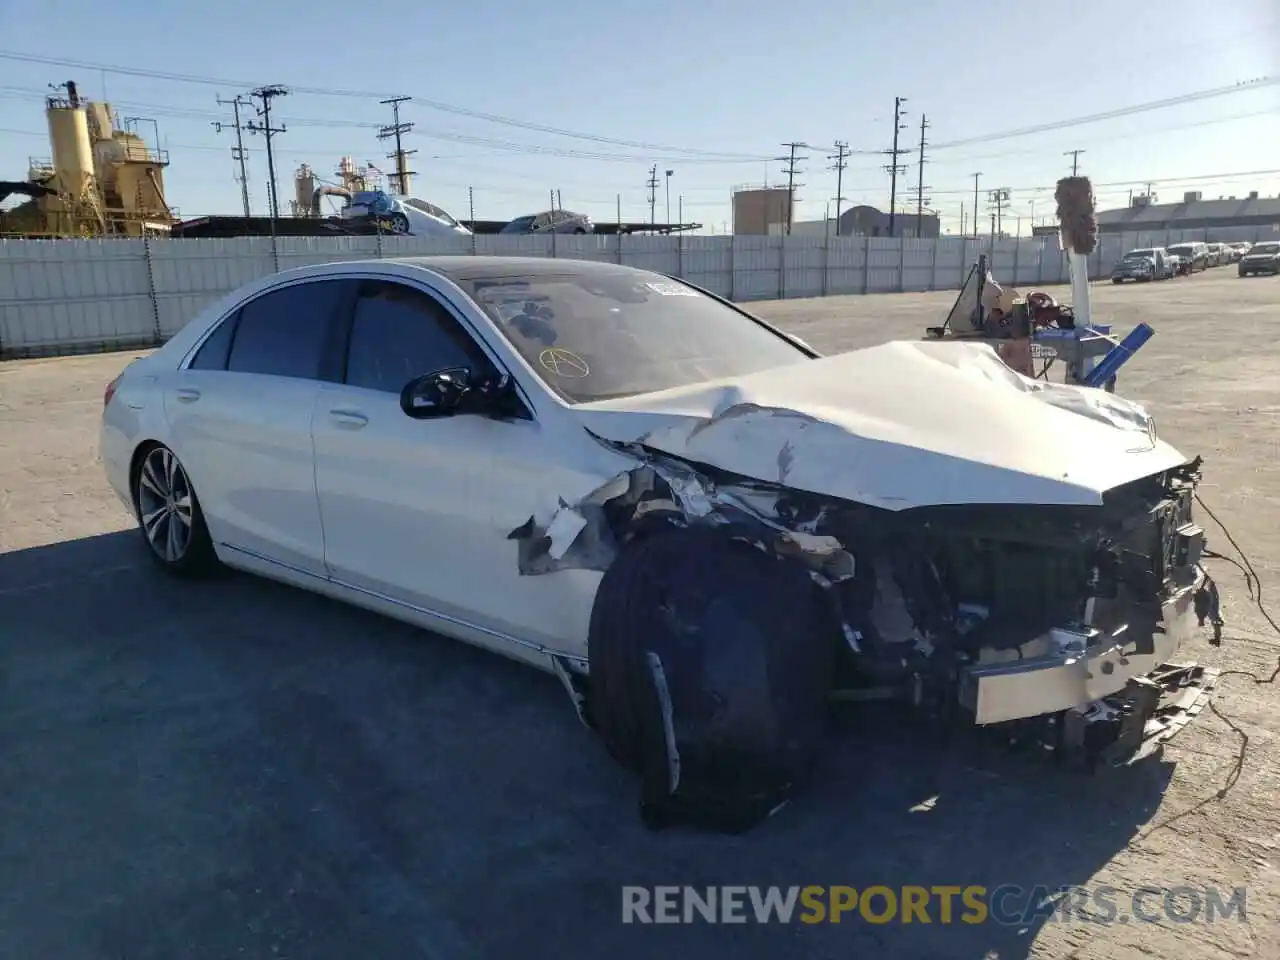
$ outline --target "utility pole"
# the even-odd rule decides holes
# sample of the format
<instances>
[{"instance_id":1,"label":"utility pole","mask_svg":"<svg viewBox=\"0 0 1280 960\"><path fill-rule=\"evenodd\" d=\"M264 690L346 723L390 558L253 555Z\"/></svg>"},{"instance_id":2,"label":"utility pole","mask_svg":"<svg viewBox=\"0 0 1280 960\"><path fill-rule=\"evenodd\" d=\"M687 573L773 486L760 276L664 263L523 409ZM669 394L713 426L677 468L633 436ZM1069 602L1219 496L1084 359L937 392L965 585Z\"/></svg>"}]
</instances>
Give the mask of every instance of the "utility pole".
<instances>
[{"instance_id":1,"label":"utility pole","mask_svg":"<svg viewBox=\"0 0 1280 960\"><path fill-rule=\"evenodd\" d=\"M973 225L973 235L975 239L978 237L979 188L979 182L982 172L976 172L972 174L974 181Z\"/></svg>"},{"instance_id":2,"label":"utility pole","mask_svg":"<svg viewBox=\"0 0 1280 960\"><path fill-rule=\"evenodd\" d=\"M380 104L392 106L393 115L393 125L381 127L377 135L378 139L383 140L393 138L395 143L395 152L386 156L395 162L396 173L392 175L396 192L401 195L408 195L410 178L415 173L408 169L407 157L416 154L416 150L405 151L402 147L402 136L413 128L413 122L400 122L399 108L400 104L412 100L407 95L392 98L381 100Z\"/></svg>"},{"instance_id":3,"label":"utility pole","mask_svg":"<svg viewBox=\"0 0 1280 960\"><path fill-rule=\"evenodd\" d=\"M841 228L840 223L841 206L844 199L842 195L842 177L847 165L848 143L843 141L835 141L834 146L836 153L827 157L835 162L831 168L837 172L837 185L835 200L835 208L836 236L839 237Z\"/></svg>"},{"instance_id":4,"label":"utility pole","mask_svg":"<svg viewBox=\"0 0 1280 960\"><path fill-rule=\"evenodd\" d=\"M989 192L988 199L995 206L992 215L992 240L1002 234L1002 218L1004 205L1010 200L1010 188L997 188Z\"/></svg>"},{"instance_id":5,"label":"utility pole","mask_svg":"<svg viewBox=\"0 0 1280 960\"><path fill-rule=\"evenodd\" d=\"M901 123L902 115L901 106L906 102L906 98L900 97L895 97L893 142L890 150L884 152L891 157L891 163L883 168L891 174L891 190L889 218L889 236L895 236L896 199L896 182L899 173L905 173L905 166L899 163L899 157L903 152L899 147L899 135L901 130L905 129L905 125Z\"/></svg>"},{"instance_id":6,"label":"utility pole","mask_svg":"<svg viewBox=\"0 0 1280 960\"><path fill-rule=\"evenodd\" d=\"M920 133L918 165L918 181L916 191L917 211L916 230L915 234L917 238L923 237L923 214L926 201L924 180L925 150L927 143L925 136L925 132L928 127L926 117L922 114L920 126Z\"/></svg>"},{"instance_id":7,"label":"utility pole","mask_svg":"<svg viewBox=\"0 0 1280 960\"><path fill-rule=\"evenodd\" d=\"M271 217L273 221L279 218L279 210L272 144L272 139L275 134L288 132L283 124L278 128L271 125L270 111L272 102L276 97L285 96L289 92L286 87L279 85L270 85L257 88L250 93L250 98L261 102L256 111L262 122L249 121L245 127L253 134L264 134L268 167L269 204Z\"/></svg>"},{"instance_id":8,"label":"utility pole","mask_svg":"<svg viewBox=\"0 0 1280 960\"><path fill-rule=\"evenodd\" d=\"M218 105L231 105L233 109L234 122L232 126L236 136L236 145L231 151L233 159L238 163L239 174L236 178L240 182L241 188L243 211L246 218L251 216L247 174L247 157L244 149L242 136L243 128L240 116L240 106L251 106L250 102L238 95L231 100L224 100L220 97L215 98ZM213 125L216 133L222 133L226 127L220 122L214 121Z\"/></svg>"},{"instance_id":9,"label":"utility pole","mask_svg":"<svg viewBox=\"0 0 1280 960\"><path fill-rule=\"evenodd\" d=\"M657 173L657 165L655 164L651 167L649 179L645 182L648 190L648 197L650 209L650 217L651 229L656 223L655 215L656 201L656 192L658 184Z\"/></svg>"},{"instance_id":10,"label":"utility pole","mask_svg":"<svg viewBox=\"0 0 1280 960\"><path fill-rule=\"evenodd\" d=\"M798 156L797 150L810 148L807 143L797 141L782 144L789 149L788 156L779 159L785 162L788 183L787 206L786 235L790 235L792 230L795 195L796 188L804 185L795 183L795 176L802 171L797 168L797 162L808 159L807 156Z\"/></svg>"},{"instance_id":11,"label":"utility pole","mask_svg":"<svg viewBox=\"0 0 1280 960\"><path fill-rule=\"evenodd\" d=\"M1078 175L1078 158L1080 154L1087 151L1081 149L1064 151L1064 156L1072 156L1072 176L1074 177Z\"/></svg>"},{"instance_id":12,"label":"utility pole","mask_svg":"<svg viewBox=\"0 0 1280 960\"><path fill-rule=\"evenodd\" d=\"M966 205L962 201L961 206L960 229L960 236L962 237L966 236L966 229L967 225L966 220Z\"/></svg>"}]
</instances>

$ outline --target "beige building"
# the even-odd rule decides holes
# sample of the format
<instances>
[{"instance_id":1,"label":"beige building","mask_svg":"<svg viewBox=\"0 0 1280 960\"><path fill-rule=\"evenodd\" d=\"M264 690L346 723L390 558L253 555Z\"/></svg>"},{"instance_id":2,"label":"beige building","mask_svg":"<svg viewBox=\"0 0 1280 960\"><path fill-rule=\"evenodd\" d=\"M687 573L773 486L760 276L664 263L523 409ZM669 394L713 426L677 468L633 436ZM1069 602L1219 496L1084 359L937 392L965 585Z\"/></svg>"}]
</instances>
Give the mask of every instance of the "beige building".
<instances>
[{"instance_id":1,"label":"beige building","mask_svg":"<svg viewBox=\"0 0 1280 960\"><path fill-rule=\"evenodd\" d=\"M735 235L783 235L787 233L787 226L792 205L792 197L787 188L755 187L735 188L732 198L733 220L732 230Z\"/></svg>"}]
</instances>

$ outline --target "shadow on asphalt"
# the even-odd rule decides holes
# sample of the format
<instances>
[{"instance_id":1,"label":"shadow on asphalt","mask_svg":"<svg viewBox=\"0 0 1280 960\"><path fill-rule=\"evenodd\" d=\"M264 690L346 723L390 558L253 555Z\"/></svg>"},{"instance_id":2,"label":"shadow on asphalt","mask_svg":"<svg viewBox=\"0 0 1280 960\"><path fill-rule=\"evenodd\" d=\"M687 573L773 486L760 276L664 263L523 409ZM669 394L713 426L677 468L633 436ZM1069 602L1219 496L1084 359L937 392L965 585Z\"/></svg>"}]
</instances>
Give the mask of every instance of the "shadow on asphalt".
<instances>
[{"instance_id":1,"label":"shadow on asphalt","mask_svg":"<svg viewBox=\"0 0 1280 960\"><path fill-rule=\"evenodd\" d=\"M1172 768L1161 760L1091 778L1009 758L982 760L905 734L886 713L863 714L857 730L839 737L814 788L768 822L742 837L646 832L636 818L636 787L577 721L556 681L487 653L306 593L238 575L197 584L173 582L151 568L134 531L0 555L3 698L0 702L0 956L66 958L385 957L699 956L845 958L872 951L900 957L1025 957L1040 925L943 924L935 904L930 923L873 925L850 913L839 924L638 926L621 924L622 885L963 885L1045 887L1086 883L1153 815Z\"/></svg>"}]
</instances>

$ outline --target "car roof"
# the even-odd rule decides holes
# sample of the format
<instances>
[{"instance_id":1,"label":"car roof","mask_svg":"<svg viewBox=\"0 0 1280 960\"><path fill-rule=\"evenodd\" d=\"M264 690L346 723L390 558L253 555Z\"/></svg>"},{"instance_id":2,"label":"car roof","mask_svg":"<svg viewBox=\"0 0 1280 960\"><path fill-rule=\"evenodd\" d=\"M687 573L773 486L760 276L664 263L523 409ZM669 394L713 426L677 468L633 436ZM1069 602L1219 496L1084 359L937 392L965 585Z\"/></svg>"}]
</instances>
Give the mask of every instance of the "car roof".
<instances>
[{"instance_id":1,"label":"car roof","mask_svg":"<svg viewBox=\"0 0 1280 960\"><path fill-rule=\"evenodd\" d=\"M613 263L563 258L529 257L510 257L455 255L384 259L382 263L397 263L436 272L456 282L515 277L535 277L572 276L592 278L655 276L652 272Z\"/></svg>"}]
</instances>

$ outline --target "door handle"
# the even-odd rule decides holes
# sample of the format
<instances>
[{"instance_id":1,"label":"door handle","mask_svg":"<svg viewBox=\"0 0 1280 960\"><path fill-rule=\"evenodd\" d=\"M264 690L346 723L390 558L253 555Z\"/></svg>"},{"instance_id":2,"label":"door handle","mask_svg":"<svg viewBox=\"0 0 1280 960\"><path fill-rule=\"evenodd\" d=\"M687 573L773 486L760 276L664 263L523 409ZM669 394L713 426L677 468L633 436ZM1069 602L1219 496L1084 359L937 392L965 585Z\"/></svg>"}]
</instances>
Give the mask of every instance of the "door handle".
<instances>
[{"instance_id":1,"label":"door handle","mask_svg":"<svg viewBox=\"0 0 1280 960\"><path fill-rule=\"evenodd\" d=\"M359 429L368 424L368 417L356 411L339 409L329 411L330 417L337 425L349 429Z\"/></svg>"},{"instance_id":2,"label":"door handle","mask_svg":"<svg viewBox=\"0 0 1280 960\"><path fill-rule=\"evenodd\" d=\"M199 390L192 388L177 388L175 392L176 399L182 402L189 403L193 402L199 399L201 395Z\"/></svg>"}]
</instances>

